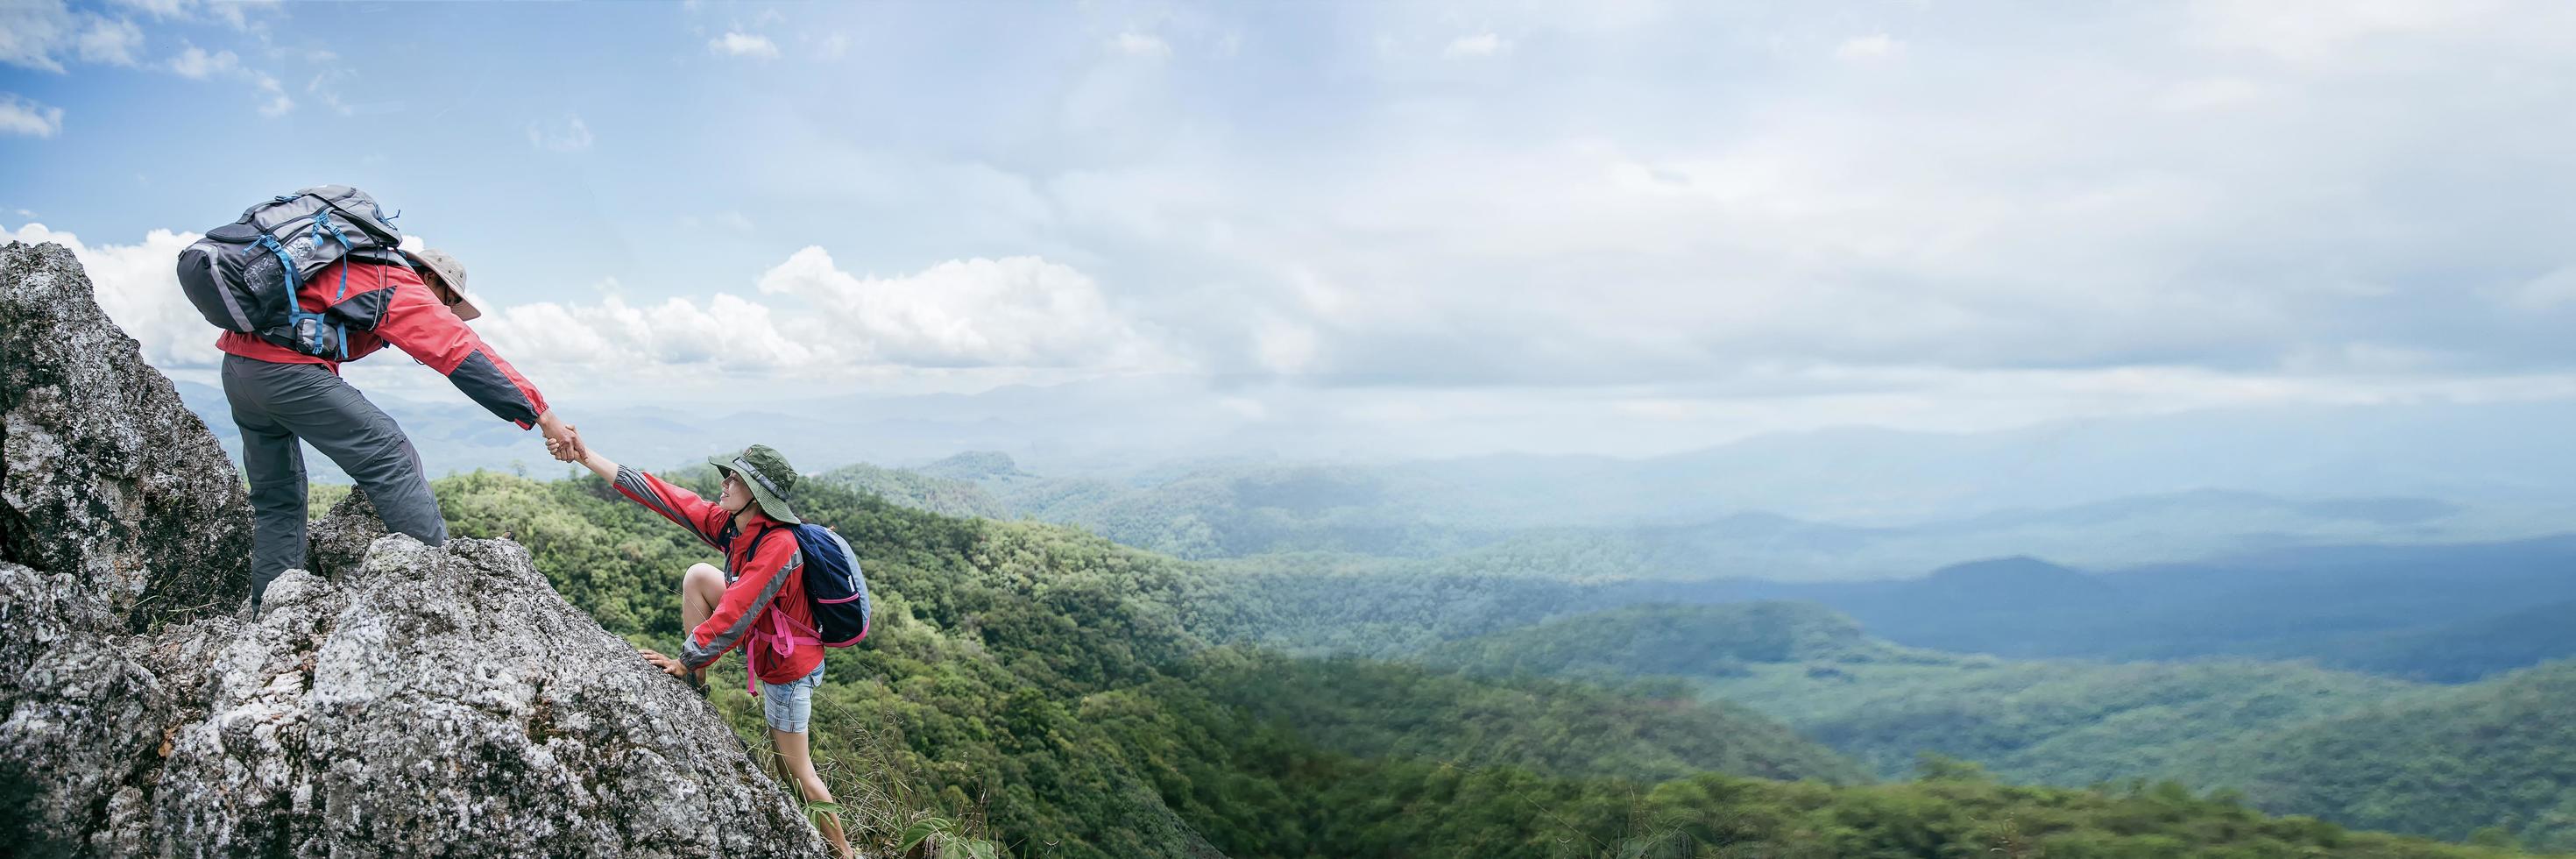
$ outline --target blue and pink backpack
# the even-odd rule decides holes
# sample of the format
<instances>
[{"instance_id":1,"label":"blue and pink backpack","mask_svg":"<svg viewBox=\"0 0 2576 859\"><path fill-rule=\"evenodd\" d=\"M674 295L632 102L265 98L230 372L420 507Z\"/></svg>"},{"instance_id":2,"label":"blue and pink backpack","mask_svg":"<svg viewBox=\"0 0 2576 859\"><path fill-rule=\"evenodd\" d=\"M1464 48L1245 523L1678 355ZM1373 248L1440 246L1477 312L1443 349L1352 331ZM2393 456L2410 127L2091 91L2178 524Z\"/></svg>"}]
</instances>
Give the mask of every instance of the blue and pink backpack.
<instances>
[{"instance_id":1,"label":"blue and pink backpack","mask_svg":"<svg viewBox=\"0 0 2576 859\"><path fill-rule=\"evenodd\" d=\"M854 551L837 532L815 523L781 526L793 532L803 559L803 585L817 628L806 629L785 611L771 611L772 629L754 634L771 642L772 649L783 656L806 644L838 649L858 644L871 630L871 607L864 578ZM752 553L756 554L759 542L775 529L765 529L753 537ZM759 690L746 679L756 697Z\"/></svg>"}]
</instances>

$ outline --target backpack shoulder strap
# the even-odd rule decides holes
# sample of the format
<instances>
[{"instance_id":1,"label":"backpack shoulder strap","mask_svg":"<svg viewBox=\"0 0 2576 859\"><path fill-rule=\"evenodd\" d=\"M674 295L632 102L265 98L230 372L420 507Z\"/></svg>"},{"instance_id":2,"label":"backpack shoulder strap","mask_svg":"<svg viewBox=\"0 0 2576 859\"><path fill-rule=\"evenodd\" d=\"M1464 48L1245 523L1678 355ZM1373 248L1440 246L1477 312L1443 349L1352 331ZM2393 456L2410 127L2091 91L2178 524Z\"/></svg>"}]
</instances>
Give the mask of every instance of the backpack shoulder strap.
<instances>
[{"instance_id":1,"label":"backpack shoulder strap","mask_svg":"<svg viewBox=\"0 0 2576 859\"><path fill-rule=\"evenodd\" d=\"M798 526L783 524L763 528L751 535L751 544L745 554L746 559L756 555L762 542L771 532L784 530L790 532L790 538L794 539L794 529ZM800 542L797 549L802 550L802 546Z\"/></svg>"}]
</instances>

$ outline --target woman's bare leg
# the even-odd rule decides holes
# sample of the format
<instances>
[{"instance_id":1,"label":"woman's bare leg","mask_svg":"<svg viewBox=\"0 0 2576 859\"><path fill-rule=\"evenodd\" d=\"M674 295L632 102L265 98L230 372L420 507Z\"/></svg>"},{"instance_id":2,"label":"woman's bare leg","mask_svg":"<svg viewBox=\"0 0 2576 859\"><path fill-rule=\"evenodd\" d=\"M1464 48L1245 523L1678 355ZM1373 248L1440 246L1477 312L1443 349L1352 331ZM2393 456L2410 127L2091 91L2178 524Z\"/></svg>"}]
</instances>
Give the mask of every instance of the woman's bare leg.
<instances>
[{"instance_id":1,"label":"woman's bare leg","mask_svg":"<svg viewBox=\"0 0 2576 859\"><path fill-rule=\"evenodd\" d=\"M835 800L812 764L807 734L786 732L770 729L769 734L786 773L795 783L807 803L829 803ZM832 845L837 856L848 857L851 853L837 815L826 815L817 821L818 829Z\"/></svg>"},{"instance_id":2,"label":"woman's bare leg","mask_svg":"<svg viewBox=\"0 0 2576 859\"><path fill-rule=\"evenodd\" d=\"M682 636L687 638L711 615L714 608L721 601L725 583L723 572L712 565L702 563L691 566L685 573L681 587L683 622ZM693 681L703 681L703 671L692 676Z\"/></svg>"}]
</instances>

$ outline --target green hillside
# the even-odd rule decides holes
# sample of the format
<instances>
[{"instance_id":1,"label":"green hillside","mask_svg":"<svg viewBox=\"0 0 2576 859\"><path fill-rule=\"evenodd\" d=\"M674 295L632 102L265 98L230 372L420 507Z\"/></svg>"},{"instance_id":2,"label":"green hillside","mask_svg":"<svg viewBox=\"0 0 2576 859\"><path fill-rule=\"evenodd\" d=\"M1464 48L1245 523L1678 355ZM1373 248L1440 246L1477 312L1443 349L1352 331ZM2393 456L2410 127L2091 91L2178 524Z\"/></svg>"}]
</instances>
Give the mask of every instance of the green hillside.
<instances>
[{"instance_id":1,"label":"green hillside","mask_svg":"<svg viewBox=\"0 0 2576 859\"><path fill-rule=\"evenodd\" d=\"M1006 519L1018 518L1007 505L973 482L934 476L911 470L884 468L859 462L814 476L813 480L842 486L879 497L893 504L949 516Z\"/></svg>"},{"instance_id":2,"label":"green hillside","mask_svg":"<svg viewBox=\"0 0 2576 859\"><path fill-rule=\"evenodd\" d=\"M888 813L977 819L1005 844L1047 844L1047 856L1188 856L1207 848L1185 809L1209 816L1226 803L1179 801L1189 752L1174 744L1193 732L1175 713L1234 719L1223 699L1251 700L1263 683L1297 681L1304 696L1371 696L1386 709L1353 709L1343 731L1308 723L1323 741L1368 754L1419 754L1467 766L1524 765L1571 774L1655 778L1716 769L1748 775L1854 779L1857 767L1748 711L1671 701L1639 704L1571 685L1542 692L1435 677L1404 685L1379 682L1420 672L1389 665L1346 671L1219 669L1197 628L1228 629L1245 621L1208 612L1210 584L1202 569L1055 525L953 518L907 509L855 490L820 484L800 490L800 513L838 529L859 551L876 600L879 626L864 646L835 652L817 704L815 749L865 795L890 779L904 786L881 803ZM714 553L592 479L543 482L478 472L444 479L435 487L458 535L516 537L566 597L637 642L667 649L678 635L676 573ZM730 656L715 675L716 698L748 740L759 736L756 704L741 692L740 658ZM1465 744L1442 716L1478 712L1488 730ZM1567 738L1647 737L1624 747L1563 747ZM1169 729L1120 735L1112 713ZM704 473L680 472L673 479L708 489Z\"/></svg>"},{"instance_id":3,"label":"green hillside","mask_svg":"<svg viewBox=\"0 0 2576 859\"><path fill-rule=\"evenodd\" d=\"M1430 647L1414 658L1426 664L1471 668L1483 673L1523 673L1545 675L1662 675L1696 677L1744 677L1757 665L1789 663L1956 665L1964 660L1944 654L1908 649L1869 638L1857 623L1820 605L1791 602L1754 602L1696 606L1644 605L1595 612Z\"/></svg>"},{"instance_id":4,"label":"green hillside","mask_svg":"<svg viewBox=\"0 0 2576 859\"><path fill-rule=\"evenodd\" d=\"M1297 660L1256 653L1199 676L1198 684L1216 700L1262 722L1279 724L1325 750L1362 757L1390 757L1506 764L1551 774L1661 780L1715 771L1785 780L1813 779L1846 784L1869 780L1858 765L1806 740L1763 714L1726 703L1697 703L1683 686L1644 686L1620 690L1542 679L1481 680L1412 666L1353 659Z\"/></svg>"},{"instance_id":5,"label":"green hillside","mask_svg":"<svg viewBox=\"0 0 2576 859\"><path fill-rule=\"evenodd\" d=\"M1886 774L1901 771L1925 751L1981 762L2004 779L2021 783L2076 785L2167 775L2178 760L2206 743L2351 711L2401 694L2414 687L2399 681L2291 664L2236 662L2103 665L2067 662L1968 662L1947 666L1919 665L1757 666L1744 676L1709 680L1708 693L1784 719L1809 735ZM2323 813L2325 807L2301 806L2302 813ZM2212 783L2185 779L2205 789Z\"/></svg>"},{"instance_id":6,"label":"green hillside","mask_svg":"<svg viewBox=\"0 0 2576 859\"><path fill-rule=\"evenodd\" d=\"M2223 743L2191 757L2179 770L2197 781L2240 788L2251 801L2265 808L2319 809L2318 816L2353 825L2463 838L2490 824L2547 849L2576 851L2576 718L2576 661L2560 661L2465 687L2439 688L2327 719Z\"/></svg>"},{"instance_id":7,"label":"green hillside","mask_svg":"<svg viewBox=\"0 0 2576 859\"><path fill-rule=\"evenodd\" d=\"M1890 778L1908 772L1925 751L1978 762L2006 781L2074 786L2175 774L2206 788L2222 783L2185 762L2202 758L2211 743L2260 734L2393 701L2425 688L2411 683L2296 664L2240 662L2102 664L2064 661L2017 662L1908 649L1869 638L1851 620L1816 606L1794 603L1746 603L1709 606L1641 606L1591 613L1428 648L1419 660L1484 673L1604 678L1689 677L1709 696L1774 716ZM2347 807L2319 800L2265 805L2286 811L2325 814ZM2296 781L2295 766L2280 778Z\"/></svg>"},{"instance_id":8,"label":"green hillside","mask_svg":"<svg viewBox=\"0 0 2576 859\"><path fill-rule=\"evenodd\" d=\"M815 751L871 850L891 856L906 828L989 840L1007 855L1061 857L1242 856L1588 856L2321 855L2455 857L2505 855L2264 816L2169 786L2098 791L2005 787L1936 766L1931 782L1834 787L1862 775L1856 766L1741 707L1700 703L1671 682L1600 688L1555 681L1463 676L1354 660L1313 661L1213 643L1278 620L1278 604L1232 596L1211 570L1053 525L951 518L899 507L873 495L820 482L799 492L808 519L837 527L859 549L878 602L878 629L864 646L836 652L816 706ZM676 572L713 554L591 479L545 482L478 473L439 481L440 500L460 536L514 535L566 596L638 643L667 647L677 638ZM758 737L757 705L741 692L738 658L718 670L714 700L747 740ZM707 489L704 473L676 477Z\"/></svg>"}]
</instances>

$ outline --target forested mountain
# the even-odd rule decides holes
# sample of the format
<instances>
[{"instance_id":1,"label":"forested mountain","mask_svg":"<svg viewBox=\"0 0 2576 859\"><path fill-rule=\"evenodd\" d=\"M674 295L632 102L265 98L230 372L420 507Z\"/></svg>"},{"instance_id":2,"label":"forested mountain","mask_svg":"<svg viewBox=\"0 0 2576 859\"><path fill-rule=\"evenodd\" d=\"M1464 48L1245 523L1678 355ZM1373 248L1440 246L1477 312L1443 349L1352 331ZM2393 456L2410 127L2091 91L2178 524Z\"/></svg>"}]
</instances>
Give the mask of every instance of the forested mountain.
<instances>
[{"instance_id":1,"label":"forested mountain","mask_svg":"<svg viewBox=\"0 0 2576 859\"><path fill-rule=\"evenodd\" d=\"M1765 602L1706 606L1640 606L1580 615L1429 648L1417 657L1427 663L1489 673L1595 678L1682 677L1694 679L1706 695L1770 714L1891 778L1909 771L1924 751L1975 761L2011 782L2072 785L2169 775L2175 757L2200 744L2355 710L2418 689L2414 684L2293 664L2232 662L2111 665L2071 661L2017 662L1907 648L1868 637L1853 621L1814 604Z\"/></svg>"},{"instance_id":2,"label":"forested mountain","mask_svg":"<svg viewBox=\"0 0 2576 859\"><path fill-rule=\"evenodd\" d=\"M2555 538L2511 543L2407 547L2318 547L2195 564L2091 574L2024 557L1957 565L1918 579L1842 584L1632 579L1606 574L1571 580L1544 575L1552 557L1410 560L1327 554L1270 555L1214 561L1222 595L1258 604L1247 632L1253 639L1296 652L1399 656L1437 644L1585 612L1647 603L1718 604L1772 600L1816 603L1852 617L1873 635L1911 647L2012 657L2105 660L2229 658L2300 661L2403 679L2460 682L2576 653L2576 542Z\"/></svg>"},{"instance_id":3,"label":"forested mountain","mask_svg":"<svg viewBox=\"0 0 2576 859\"><path fill-rule=\"evenodd\" d=\"M2202 750L2174 770L2202 783L2240 788L2253 803L2272 809L2318 809L2317 816L2351 825L2407 831L2457 839L2494 825L2541 849L2576 851L2576 733L2576 662L2558 661L2480 683L2406 696L2330 718L2248 736Z\"/></svg>"},{"instance_id":4,"label":"forested mountain","mask_svg":"<svg viewBox=\"0 0 2576 859\"><path fill-rule=\"evenodd\" d=\"M2502 853L2349 832L2318 822L2268 819L2224 800L2196 800L2177 786L2101 791L2004 787L1945 764L1926 782L1873 786L1788 783L1744 776L1857 779L1853 765L1740 708L1699 704L1670 683L1600 688L1550 681L1463 677L1371 662L1301 660L1214 643L1296 613L1226 590L1223 574L1051 525L944 518L817 482L798 499L808 519L837 527L859 550L878 598L879 628L863 646L835 653L816 707L816 750L849 809L886 853L904 830L988 839L1015 856L1540 856L1581 855L1942 856L1969 853L2068 856L2197 854L2470 857ZM457 534L519 538L563 594L638 642L667 647L678 634L673 583L681 568L713 554L590 479L543 482L487 473L448 478L436 486ZM757 705L739 691L739 660L728 659L716 678L715 699L746 737L757 736ZM676 475L706 490L707 474Z\"/></svg>"},{"instance_id":5,"label":"forested mountain","mask_svg":"<svg viewBox=\"0 0 2576 859\"><path fill-rule=\"evenodd\" d=\"M1921 579L1821 585L1763 582L1669 583L1640 589L1658 599L1687 602L1787 599L1820 602L1855 618L1875 635L1912 646L2019 657L2067 657L2117 660L2234 657L2314 660L2322 664L2419 679L2466 680L2576 653L2576 641L2563 634L2552 607L2576 603L2576 538L2555 537L2493 544L2307 547L2093 574L2025 558L1949 566Z\"/></svg>"},{"instance_id":6,"label":"forested mountain","mask_svg":"<svg viewBox=\"0 0 2576 859\"><path fill-rule=\"evenodd\" d=\"M1634 682L1642 678L1689 678L1705 695L1767 713L1889 777L1911 770L1924 752L1973 761L2009 782L2072 785L2168 778L2198 790L2232 790L2271 813L2308 814L2349 825L2461 839L2493 826L2534 847L2576 851L2576 737L2567 735L2565 714L2576 711L2576 662L2557 662L2469 686L2432 686L2295 664L2234 661L2110 664L2069 661L2011 661L1906 648L1870 638L1852 621L1813 604L1744 603L1694 606L1638 606L1580 615L1430 647L1415 657L1426 663L1484 673Z\"/></svg>"},{"instance_id":7,"label":"forested mountain","mask_svg":"<svg viewBox=\"0 0 2576 859\"><path fill-rule=\"evenodd\" d=\"M2514 668L2533 665L2576 654L2576 600L2544 603L2526 609L2456 621L2439 626L2414 628L2394 634L2365 633L2315 647L2318 659L2325 664L2366 672L2438 682L2466 682Z\"/></svg>"},{"instance_id":8,"label":"forested mountain","mask_svg":"<svg viewBox=\"0 0 2576 859\"><path fill-rule=\"evenodd\" d=\"M1755 665L1795 664L1816 667L1868 664L1920 664L1946 666L1991 662L1902 647L1869 637L1858 623L1816 603L1752 602L1720 605L1642 605L1589 613L1434 646L1411 658L1423 664L1467 669L1478 673L1553 676L1663 676L1709 678L1745 676Z\"/></svg>"},{"instance_id":9,"label":"forested mountain","mask_svg":"<svg viewBox=\"0 0 2576 859\"><path fill-rule=\"evenodd\" d=\"M1256 653L1196 678L1212 697L1257 721L1284 725L1325 750L1365 758L1390 757L1509 765L1560 775L1662 780L1715 771L1783 780L1811 779L1846 785L1871 780L1857 764L1808 741L1764 714L1723 702L1699 702L1686 685L1634 685L1621 689L1537 678L1480 679L1407 665L1346 658L1295 660Z\"/></svg>"},{"instance_id":10,"label":"forested mountain","mask_svg":"<svg viewBox=\"0 0 2576 859\"><path fill-rule=\"evenodd\" d=\"M1007 519L1021 518L1013 513L1012 508L972 481L951 479L920 471L884 468L859 462L815 476L815 480L848 487L878 497L897 505L950 516Z\"/></svg>"}]
</instances>

